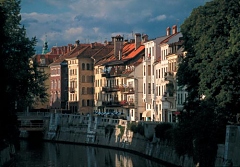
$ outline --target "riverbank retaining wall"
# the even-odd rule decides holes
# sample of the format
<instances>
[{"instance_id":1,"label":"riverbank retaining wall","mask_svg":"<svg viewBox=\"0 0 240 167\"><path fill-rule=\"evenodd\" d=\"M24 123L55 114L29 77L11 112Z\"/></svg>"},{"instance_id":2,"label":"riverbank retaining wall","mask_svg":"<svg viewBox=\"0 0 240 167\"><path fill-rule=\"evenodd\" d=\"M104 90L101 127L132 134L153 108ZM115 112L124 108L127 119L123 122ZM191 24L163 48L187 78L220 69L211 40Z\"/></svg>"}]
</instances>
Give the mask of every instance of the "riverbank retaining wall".
<instances>
[{"instance_id":1,"label":"riverbank retaining wall","mask_svg":"<svg viewBox=\"0 0 240 167\"><path fill-rule=\"evenodd\" d=\"M15 151L15 149L13 145L9 145L9 146L5 148L0 151L0 167L7 167L11 166L12 162L13 164L13 159L15 158L13 158Z\"/></svg>"},{"instance_id":2,"label":"riverbank retaining wall","mask_svg":"<svg viewBox=\"0 0 240 167\"><path fill-rule=\"evenodd\" d=\"M128 122L126 120L116 119L104 117L97 117L77 115L65 114L52 114L50 118L46 123L46 128L43 139L47 140L63 142L67 142L83 144L87 144L123 149L147 156L163 162L177 166L195 166L192 157L187 156L178 156L173 148L165 142L160 142L154 135L154 127L160 122L140 122L144 127L144 136L137 133L133 133L132 131L128 130L127 126ZM235 150L233 148L240 138L240 127L228 126L226 136L226 145L222 144L218 145L218 149L216 161L215 166L225 166L226 160L234 164L239 164L239 157L238 159L240 145L238 142L238 146ZM26 137L25 132L22 136ZM233 139L230 137L232 136L236 137ZM105 127L109 126L109 128Z\"/></svg>"}]
</instances>

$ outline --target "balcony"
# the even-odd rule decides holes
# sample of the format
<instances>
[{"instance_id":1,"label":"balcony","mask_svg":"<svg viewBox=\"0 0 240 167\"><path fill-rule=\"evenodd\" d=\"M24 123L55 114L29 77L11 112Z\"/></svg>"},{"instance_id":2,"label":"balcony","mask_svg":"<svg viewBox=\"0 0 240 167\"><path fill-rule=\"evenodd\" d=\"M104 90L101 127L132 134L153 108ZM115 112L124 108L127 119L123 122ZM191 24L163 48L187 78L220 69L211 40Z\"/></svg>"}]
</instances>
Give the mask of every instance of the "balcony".
<instances>
[{"instance_id":1,"label":"balcony","mask_svg":"<svg viewBox=\"0 0 240 167\"><path fill-rule=\"evenodd\" d=\"M70 87L69 88L69 92L71 93L75 93L76 92L76 88Z\"/></svg>"},{"instance_id":2,"label":"balcony","mask_svg":"<svg viewBox=\"0 0 240 167\"><path fill-rule=\"evenodd\" d=\"M102 106L109 107L121 107L122 106L120 102L121 101L102 101Z\"/></svg>"},{"instance_id":3,"label":"balcony","mask_svg":"<svg viewBox=\"0 0 240 167\"><path fill-rule=\"evenodd\" d=\"M102 74L102 77L110 78L115 77L121 76L122 74L125 70L125 66L112 66L110 69L110 71L105 70L105 73ZM110 67L105 67L108 68Z\"/></svg>"},{"instance_id":4,"label":"balcony","mask_svg":"<svg viewBox=\"0 0 240 167\"><path fill-rule=\"evenodd\" d=\"M169 71L170 72L165 72L164 77L166 82L167 81L172 81L176 78L174 78L174 73Z\"/></svg>"},{"instance_id":5,"label":"balcony","mask_svg":"<svg viewBox=\"0 0 240 167\"><path fill-rule=\"evenodd\" d=\"M125 108L135 108L135 103L132 101L121 101L121 105Z\"/></svg>"},{"instance_id":6,"label":"balcony","mask_svg":"<svg viewBox=\"0 0 240 167\"><path fill-rule=\"evenodd\" d=\"M106 87L102 87L102 91L105 92L116 92L120 90L119 86L109 86L111 87L104 86Z\"/></svg>"},{"instance_id":7,"label":"balcony","mask_svg":"<svg viewBox=\"0 0 240 167\"><path fill-rule=\"evenodd\" d=\"M127 94L134 94L134 92L135 92L133 87L122 87L121 86L120 91Z\"/></svg>"}]
</instances>

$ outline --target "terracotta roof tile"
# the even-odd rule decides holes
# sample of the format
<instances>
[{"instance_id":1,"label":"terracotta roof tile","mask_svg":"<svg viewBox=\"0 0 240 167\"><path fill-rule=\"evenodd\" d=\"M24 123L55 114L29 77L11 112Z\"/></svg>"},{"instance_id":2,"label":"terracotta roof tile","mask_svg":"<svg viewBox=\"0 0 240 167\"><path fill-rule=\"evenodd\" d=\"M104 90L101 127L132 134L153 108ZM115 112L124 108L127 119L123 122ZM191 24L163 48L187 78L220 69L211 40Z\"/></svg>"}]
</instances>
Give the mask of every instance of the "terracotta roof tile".
<instances>
[{"instance_id":1,"label":"terracotta roof tile","mask_svg":"<svg viewBox=\"0 0 240 167\"><path fill-rule=\"evenodd\" d=\"M102 65L107 64L111 65L116 64L122 64L122 63L135 57L144 50L145 46L143 45L142 45L135 50L135 43L125 43L122 49L122 57L120 61L119 60L114 54L114 51L113 50L107 55L98 61L97 65Z\"/></svg>"},{"instance_id":2,"label":"terracotta roof tile","mask_svg":"<svg viewBox=\"0 0 240 167\"><path fill-rule=\"evenodd\" d=\"M146 48L144 47L146 46L142 45L135 50L135 47L134 50L131 51L131 53L123 57L122 59L130 59L135 57L136 56Z\"/></svg>"},{"instance_id":3,"label":"terracotta roof tile","mask_svg":"<svg viewBox=\"0 0 240 167\"><path fill-rule=\"evenodd\" d=\"M160 44L162 44L166 43L173 37L179 34L180 32L173 34L167 37L167 38L160 42Z\"/></svg>"},{"instance_id":4,"label":"terracotta roof tile","mask_svg":"<svg viewBox=\"0 0 240 167\"><path fill-rule=\"evenodd\" d=\"M107 45L106 45L100 49L98 50L100 51L98 51L93 55L92 56L93 59L95 59L95 63L98 63L99 61L100 60L107 56L108 54L109 56L109 53L113 52L114 46L115 45L109 44Z\"/></svg>"},{"instance_id":5,"label":"terracotta roof tile","mask_svg":"<svg viewBox=\"0 0 240 167\"><path fill-rule=\"evenodd\" d=\"M33 61L34 61L40 65L48 66L50 64L60 56L59 54L38 54L33 56ZM45 59L45 64L41 64L41 59Z\"/></svg>"}]
</instances>

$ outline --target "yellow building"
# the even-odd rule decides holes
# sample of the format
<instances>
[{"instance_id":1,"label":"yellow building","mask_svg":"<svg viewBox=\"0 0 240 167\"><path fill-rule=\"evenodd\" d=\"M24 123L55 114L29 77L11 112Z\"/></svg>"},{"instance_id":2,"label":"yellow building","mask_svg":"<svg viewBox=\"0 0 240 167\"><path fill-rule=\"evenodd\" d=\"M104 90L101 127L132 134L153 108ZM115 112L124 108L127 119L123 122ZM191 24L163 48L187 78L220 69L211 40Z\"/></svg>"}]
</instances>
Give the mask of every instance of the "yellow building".
<instances>
[{"instance_id":1,"label":"yellow building","mask_svg":"<svg viewBox=\"0 0 240 167\"><path fill-rule=\"evenodd\" d=\"M75 47L72 52L72 53L67 56L66 59L68 63L68 87L69 85L68 94L68 106L70 110L72 113L76 113L87 114L92 112L93 111L94 103L94 79L93 64L93 60L91 57L104 47L104 45L99 43L86 44L82 44L81 45L79 41L76 41Z\"/></svg>"}]
</instances>

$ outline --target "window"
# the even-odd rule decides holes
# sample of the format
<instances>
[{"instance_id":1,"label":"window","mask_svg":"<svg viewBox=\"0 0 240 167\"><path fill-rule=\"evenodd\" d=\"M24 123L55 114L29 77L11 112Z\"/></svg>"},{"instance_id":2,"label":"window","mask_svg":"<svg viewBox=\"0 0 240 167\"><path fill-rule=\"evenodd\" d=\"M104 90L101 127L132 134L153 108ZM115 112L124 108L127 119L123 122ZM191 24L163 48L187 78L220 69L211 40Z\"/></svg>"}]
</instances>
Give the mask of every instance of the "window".
<instances>
[{"instance_id":1,"label":"window","mask_svg":"<svg viewBox=\"0 0 240 167\"><path fill-rule=\"evenodd\" d=\"M151 65L148 65L148 75L151 76Z\"/></svg>"},{"instance_id":2,"label":"window","mask_svg":"<svg viewBox=\"0 0 240 167\"><path fill-rule=\"evenodd\" d=\"M143 71L143 76L147 75L146 74L146 68L144 64Z\"/></svg>"},{"instance_id":3,"label":"window","mask_svg":"<svg viewBox=\"0 0 240 167\"><path fill-rule=\"evenodd\" d=\"M43 65L45 65L46 64L45 59L46 58L41 58L40 60L40 64Z\"/></svg>"},{"instance_id":4,"label":"window","mask_svg":"<svg viewBox=\"0 0 240 167\"><path fill-rule=\"evenodd\" d=\"M91 90L92 89L88 87L87 90L87 94L92 94Z\"/></svg>"},{"instance_id":5,"label":"window","mask_svg":"<svg viewBox=\"0 0 240 167\"><path fill-rule=\"evenodd\" d=\"M87 63L87 70L90 70L90 64Z\"/></svg>"},{"instance_id":6,"label":"window","mask_svg":"<svg viewBox=\"0 0 240 167\"><path fill-rule=\"evenodd\" d=\"M143 88L143 93L146 94L146 87L145 82Z\"/></svg>"},{"instance_id":7,"label":"window","mask_svg":"<svg viewBox=\"0 0 240 167\"><path fill-rule=\"evenodd\" d=\"M83 84L85 81L85 76L83 74L82 79Z\"/></svg>"},{"instance_id":8,"label":"window","mask_svg":"<svg viewBox=\"0 0 240 167\"><path fill-rule=\"evenodd\" d=\"M154 88L155 90L154 83L152 83L152 87L153 87L152 93L154 94Z\"/></svg>"},{"instance_id":9,"label":"window","mask_svg":"<svg viewBox=\"0 0 240 167\"><path fill-rule=\"evenodd\" d=\"M178 92L177 97L177 104L180 104L180 94Z\"/></svg>"},{"instance_id":10,"label":"window","mask_svg":"<svg viewBox=\"0 0 240 167\"><path fill-rule=\"evenodd\" d=\"M151 94L151 83L148 83L148 94Z\"/></svg>"},{"instance_id":11,"label":"window","mask_svg":"<svg viewBox=\"0 0 240 167\"><path fill-rule=\"evenodd\" d=\"M90 64L90 70L93 70L94 69L94 65L92 64Z\"/></svg>"},{"instance_id":12,"label":"window","mask_svg":"<svg viewBox=\"0 0 240 167\"><path fill-rule=\"evenodd\" d=\"M87 83L93 83L94 79L93 78L95 77L91 76L87 76Z\"/></svg>"},{"instance_id":13,"label":"window","mask_svg":"<svg viewBox=\"0 0 240 167\"><path fill-rule=\"evenodd\" d=\"M86 106L85 105L85 100L82 100L82 107Z\"/></svg>"},{"instance_id":14,"label":"window","mask_svg":"<svg viewBox=\"0 0 240 167\"><path fill-rule=\"evenodd\" d=\"M83 95L86 94L85 89L85 87L82 88L82 93Z\"/></svg>"},{"instance_id":15,"label":"window","mask_svg":"<svg viewBox=\"0 0 240 167\"><path fill-rule=\"evenodd\" d=\"M85 70L85 65L86 64L82 63L82 70Z\"/></svg>"},{"instance_id":16,"label":"window","mask_svg":"<svg viewBox=\"0 0 240 167\"><path fill-rule=\"evenodd\" d=\"M60 84L60 80L58 80L58 86L59 90L61 86Z\"/></svg>"}]
</instances>

